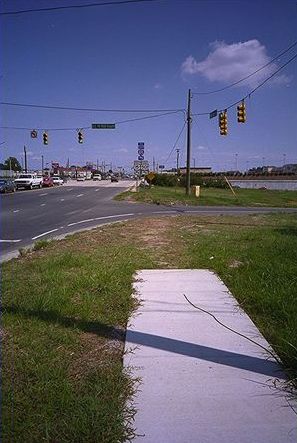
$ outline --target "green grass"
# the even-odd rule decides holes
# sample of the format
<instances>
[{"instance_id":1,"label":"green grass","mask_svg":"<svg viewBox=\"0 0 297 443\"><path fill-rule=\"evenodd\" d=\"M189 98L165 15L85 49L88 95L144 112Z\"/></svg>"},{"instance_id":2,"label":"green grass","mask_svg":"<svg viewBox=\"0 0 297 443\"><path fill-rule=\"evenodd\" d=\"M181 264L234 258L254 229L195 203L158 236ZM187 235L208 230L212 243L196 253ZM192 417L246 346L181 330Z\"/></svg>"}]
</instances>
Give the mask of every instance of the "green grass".
<instances>
[{"instance_id":1,"label":"green grass","mask_svg":"<svg viewBox=\"0 0 297 443\"><path fill-rule=\"evenodd\" d=\"M201 195L198 199L192 195L187 197L184 188L176 187L171 187L155 186L151 188L139 188L139 192L134 192L128 191L116 196L117 200L131 199L136 201L161 204L184 204L193 205L240 206L251 206L255 207L259 206L276 207L297 207L297 191L283 191L267 190L245 189L235 189L236 197L232 194L231 189L205 188L201 187Z\"/></svg>"},{"instance_id":2,"label":"green grass","mask_svg":"<svg viewBox=\"0 0 297 443\"><path fill-rule=\"evenodd\" d=\"M37 442L110 443L123 442L133 435L132 419L134 411L125 401L133 395L133 382L122 367L124 328L137 303L130 292L134 270L152 268L200 268L212 269L221 277L279 354L291 377L297 377L297 217L293 214L226 216L180 216L135 220L74 235L64 240L50 242L43 248L28 252L22 257L2 265L3 400L2 405L3 442Z\"/></svg>"},{"instance_id":3,"label":"green grass","mask_svg":"<svg viewBox=\"0 0 297 443\"><path fill-rule=\"evenodd\" d=\"M187 223L182 222L179 232L186 244L180 267L213 269L223 280L245 310L253 319L280 356L286 369L290 372L292 377L297 378L297 220L296 215L272 215L267 216L251 216L244 218L249 226L238 224L238 219L222 219L223 225L218 217L217 224L210 224L201 226L201 222L191 219L192 226L187 230Z\"/></svg>"}]
</instances>

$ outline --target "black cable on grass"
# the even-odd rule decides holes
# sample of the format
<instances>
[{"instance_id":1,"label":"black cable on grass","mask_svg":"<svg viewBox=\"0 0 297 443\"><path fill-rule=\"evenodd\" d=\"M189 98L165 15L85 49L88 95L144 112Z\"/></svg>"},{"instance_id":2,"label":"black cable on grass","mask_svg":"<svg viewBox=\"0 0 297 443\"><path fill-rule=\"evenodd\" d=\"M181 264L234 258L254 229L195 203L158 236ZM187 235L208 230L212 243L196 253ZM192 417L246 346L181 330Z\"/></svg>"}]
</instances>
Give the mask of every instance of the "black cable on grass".
<instances>
[{"instance_id":1,"label":"black cable on grass","mask_svg":"<svg viewBox=\"0 0 297 443\"><path fill-rule=\"evenodd\" d=\"M197 306L190 301L185 294L183 294L188 303L196 309L197 309L209 315L219 324L223 327L232 332L244 338L249 341L258 346L264 350L268 353L282 366L282 363L280 359L271 351L257 342L243 334L240 333L227 326L217 319L212 313Z\"/></svg>"}]
</instances>

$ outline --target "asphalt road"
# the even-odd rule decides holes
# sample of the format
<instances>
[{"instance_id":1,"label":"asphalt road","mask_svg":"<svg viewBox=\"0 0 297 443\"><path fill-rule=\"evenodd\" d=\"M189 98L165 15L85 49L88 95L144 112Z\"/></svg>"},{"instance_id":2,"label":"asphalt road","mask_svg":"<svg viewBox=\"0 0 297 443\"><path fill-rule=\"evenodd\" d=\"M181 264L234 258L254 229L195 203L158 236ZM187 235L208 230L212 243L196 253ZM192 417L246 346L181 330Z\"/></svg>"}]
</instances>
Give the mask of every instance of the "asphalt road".
<instances>
[{"instance_id":1,"label":"asphalt road","mask_svg":"<svg viewBox=\"0 0 297 443\"><path fill-rule=\"evenodd\" d=\"M46 239L56 237L60 237L69 233L106 223L133 218L151 215L169 215L181 213L190 214L224 214L259 213L275 211L278 209L262 208L206 207L173 207L123 202L119 202L112 200L115 195L133 184L132 182L110 183L99 183L93 186L78 182L65 186L28 191L22 191L12 194L1 195L0 199L1 211L0 238L0 261L6 260L15 254L20 248L28 246L40 239ZM287 210L292 212L297 210Z\"/></svg>"}]
</instances>

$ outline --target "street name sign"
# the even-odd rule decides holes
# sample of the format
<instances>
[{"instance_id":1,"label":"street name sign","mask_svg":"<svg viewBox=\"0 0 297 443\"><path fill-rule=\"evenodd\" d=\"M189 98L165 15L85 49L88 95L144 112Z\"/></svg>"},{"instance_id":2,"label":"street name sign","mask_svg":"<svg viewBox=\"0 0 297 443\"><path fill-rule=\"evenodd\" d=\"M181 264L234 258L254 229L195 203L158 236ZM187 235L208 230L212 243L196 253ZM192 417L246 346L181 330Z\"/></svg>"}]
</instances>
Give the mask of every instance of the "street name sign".
<instances>
[{"instance_id":1,"label":"street name sign","mask_svg":"<svg viewBox=\"0 0 297 443\"><path fill-rule=\"evenodd\" d=\"M93 124L92 125L92 129L115 129L115 123L95 123Z\"/></svg>"},{"instance_id":2,"label":"street name sign","mask_svg":"<svg viewBox=\"0 0 297 443\"><path fill-rule=\"evenodd\" d=\"M209 117L210 119L216 117L218 112L219 111L216 110L212 111L209 115Z\"/></svg>"}]
</instances>

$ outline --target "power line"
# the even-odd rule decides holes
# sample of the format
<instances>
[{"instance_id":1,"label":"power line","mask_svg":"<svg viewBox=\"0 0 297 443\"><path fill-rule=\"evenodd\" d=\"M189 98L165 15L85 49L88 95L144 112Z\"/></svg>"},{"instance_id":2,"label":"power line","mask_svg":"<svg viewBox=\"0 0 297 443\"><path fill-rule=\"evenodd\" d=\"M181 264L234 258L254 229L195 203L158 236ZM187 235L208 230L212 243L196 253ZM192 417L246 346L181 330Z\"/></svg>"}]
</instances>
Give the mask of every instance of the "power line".
<instances>
[{"instance_id":1,"label":"power line","mask_svg":"<svg viewBox=\"0 0 297 443\"><path fill-rule=\"evenodd\" d=\"M279 68L275 71L261 83L247 94L239 100L233 103L228 106L222 107L219 111L227 110L235 106L243 100L244 100L251 97L251 95L261 87L281 70L290 63L297 57L297 53L295 55ZM201 113L196 113L192 114L193 116L200 115L200 116L204 115L208 115L211 113L209 112L205 112Z\"/></svg>"},{"instance_id":2,"label":"power line","mask_svg":"<svg viewBox=\"0 0 297 443\"><path fill-rule=\"evenodd\" d=\"M156 112L174 112L185 111L182 109L108 109L88 108L70 107L62 106L42 105L23 103L4 102L0 102L1 105L21 107L26 107L46 109L65 110L77 111L98 112L131 113L135 113Z\"/></svg>"},{"instance_id":3,"label":"power line","mask_svg":"<svg viewBox=\"0 0 297 443\"><path fill-rule=\"evenodd\" d=\"M131 122L148 119L152 118L156 118L162 116L175 114L179 112L185 112L181 110L177 110L175 111L167 112L165 113L148 116L142 117L126 120L115 122L116 125L121 124Z\"/></svg>"},{"instance_id":4,"label":"power line","mask_svg":"<svg viewBox=\"0 0 297 443\"><path fill-rule=\"evenodd\" d=\"M182 111L170 111L172 112L168 112L154 115L150 115L138 118L120 121L115 122L116 125L147 119L153 118L157 118L163 116L175 114L179 112L184 112ZM72 131L80 129L87 130L92 130L91 126L85 126L87 127L65 128L42 128L34 127L35 130L40 130L40 131L44 130L51 131ZM26 130L30 131L34 128L30 127L22 127L4 126L0 126L0 129L21 130Z\"/></svg>"},{"instance_id":5,"label":"power line","mask_svg":"<svg viewBox=\"0 0 297 443\"><path fill-rule=\"evenodd\" d=\"M286 53L295 46L297 45L297 41L290 46L271 60L271 61L267 63L250 74L231 84L222 88L216 90L205 92L194 92L191 94L196 95L207 95L216 93L221 92L234 86L249 78L268 66L280 57Z\"/></svg>"},{"instance_id":6,"label":"power line","mask_svg":"<svg viewBox=\"0 0 297 443\"><path fill-rule=\"evenodd\" d=\"M109 1L97 3L84 4L80 5L75 5L61 6L45 8L32 9L22 10L3 12L0 13L1 16L8 15L12 15L29 13L36 12L46 12L58 10L74 9L95 7L104 6L119 5L126 4L139 3L148 2L161 1L159 0L119 0L115 1Z\"/></svg>"},{"instance_id":7,"label":"power line","mask_svg":"<svg viewBox=\"0 0 297 443\"><path fill-rule=\"evenodd\" d=\"M186 121L185 121L179 134L173 146L173 147L166 160L164 163L166 164L171 156L181 136L183 132L186 125Z\"/></svg>"}]
</instances>

